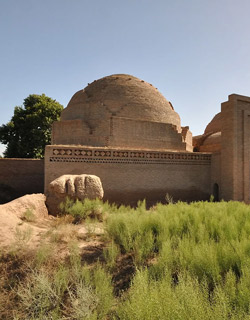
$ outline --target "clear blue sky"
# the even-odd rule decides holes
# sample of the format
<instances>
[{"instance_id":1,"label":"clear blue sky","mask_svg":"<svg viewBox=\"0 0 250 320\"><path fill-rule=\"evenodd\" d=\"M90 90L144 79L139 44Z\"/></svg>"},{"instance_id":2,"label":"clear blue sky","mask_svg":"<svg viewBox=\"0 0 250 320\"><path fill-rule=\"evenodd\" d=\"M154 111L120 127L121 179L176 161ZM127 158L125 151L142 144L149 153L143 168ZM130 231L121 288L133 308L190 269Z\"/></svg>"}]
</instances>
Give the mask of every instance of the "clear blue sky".
<instances>
[{"instance_id":1,"label":"clear blue sky","mask_svg":"<svg viewBox=\"0 0 250 320\"><path fill-rule=\"evenodd\" d=\"M219 110L221 102L226 101L229 94L236 93L250 96L250 0L107 0L0 0L0 39L1 43L0 76L0 125L9 121L16 105L22 105L23 99L33 93L44 93L66 106L73 94L94 80L115 73L127 73L143 79L153 84L172 104L181 117L182 125L189 125L194 135L202 133L206 125ZM0 153L4 147L0 145Z\"/></svg>"}]
</instances>

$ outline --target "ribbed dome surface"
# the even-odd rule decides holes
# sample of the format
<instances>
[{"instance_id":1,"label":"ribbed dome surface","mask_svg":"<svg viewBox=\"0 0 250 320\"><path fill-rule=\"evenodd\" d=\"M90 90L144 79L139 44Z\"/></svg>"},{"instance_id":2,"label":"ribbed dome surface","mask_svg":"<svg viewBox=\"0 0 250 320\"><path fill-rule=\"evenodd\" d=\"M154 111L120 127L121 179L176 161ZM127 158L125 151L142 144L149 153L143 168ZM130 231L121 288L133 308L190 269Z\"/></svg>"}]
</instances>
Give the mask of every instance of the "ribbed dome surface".
<instances>
[{"instance_id":1,"label":"ribbed dome surface","mask_svg":"<svg viewBox=\"0 0 250 320\"><path fill-rule=\"evenodd\" d=\"M179 130L180 128L180 117L174 110L170 102L168 102L158 90L150 84L133 76L122 74L118 74L105 77L95 81L90 84L84 89L77 92L70 101L67 107L62 113L61 120L67 120L82 119L91 123L97 120L103 120L114 116L132 119L145 120L157 122L170 123L176 125Z\"/></svg>"}]
</instances>

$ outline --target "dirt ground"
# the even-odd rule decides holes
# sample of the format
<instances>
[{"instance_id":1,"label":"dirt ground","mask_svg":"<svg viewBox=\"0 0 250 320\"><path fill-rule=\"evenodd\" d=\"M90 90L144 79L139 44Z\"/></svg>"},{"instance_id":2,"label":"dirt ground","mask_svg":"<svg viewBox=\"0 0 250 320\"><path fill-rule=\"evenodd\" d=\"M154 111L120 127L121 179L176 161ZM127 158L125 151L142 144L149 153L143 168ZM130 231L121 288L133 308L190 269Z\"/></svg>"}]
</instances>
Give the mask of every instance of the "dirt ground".
<instances>
[{"instance_id":1,"label":"dirt ground","mask_svg":"<svg viewBox=\"0 0 250 320\"><path fill-rule=\"evenodd\" d=\"M79 247L84 248L90 246L89 238L87 242L86 239L87 236L90 232L86 226L82 225L66 225L58 227L57 225L56 218L48 214L47 208L45 204L45 196L42 194L31 194L16 199L6 204L0 205L0 249L8 248L15 243L21 242L25 242L25 245L31 249L36 247L43 239L45 235L53 229L58 236L60 235L62 242L70 241L73 237L77 238ZM97 226L94 231L97 236L103 233L102 226ZM97 247L100 243L94 237L90 244ZM66 239L67 237L71 239Z\"/></svg>"}]
</instances>

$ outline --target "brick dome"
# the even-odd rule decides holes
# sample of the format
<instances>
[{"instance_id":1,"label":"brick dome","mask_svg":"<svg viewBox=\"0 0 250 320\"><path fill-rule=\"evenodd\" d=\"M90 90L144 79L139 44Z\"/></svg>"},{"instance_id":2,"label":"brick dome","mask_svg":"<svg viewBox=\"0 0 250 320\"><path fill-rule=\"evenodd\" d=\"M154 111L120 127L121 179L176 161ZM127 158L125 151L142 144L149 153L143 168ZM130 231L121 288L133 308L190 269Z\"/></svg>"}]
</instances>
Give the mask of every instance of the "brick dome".
<instances>
[{"instance_id":1,"label":"brick dome","mask_svg":"<svg viewBox=\"0 0 250 320\"><path fill-rule=\"evenodd\" d=\"M176 126L179 132L181 129L179 115L174 111L173 107L154 86L144 81L130 75L122 74L118 74L102 78L91 83L86 88L75 93L68 105L63 111L61 116L61 120L69 120L82 119L94 128L99 120L108 119L113 116L137 120L142 120L172 124Z\"/></svg>"},{"instance_id":2,"label":"brick dome","mask_svg":"<svg viewBox=\"0 0 250 320\"><path fill-rule=\"evenodd\" d=\"M75 93L68 105L62 112L60 121L54 123L52 130L52 143L59 145L79 145L99 147L130 148L135 148L151 150L167 150L192 151L192 135L187 126L182 128L180 124L180 117L174 110L172 104L166 100L160 92L150 84L144 81L129 75L119 74L105 77L91 83L86 88Z\"/></svg>"},{"instance_id":3,"label":"brick dome","mask_svg":"<svg viewBox=\"0 0 250 320\"><path fill-rule=\"evenodd\" d=\"M217 114L216 114L209 124L206 127L203 135L193 137L193 145L197 151L204 152L217 152L221 150L221 134L222 120L222 116L221 112Z\"/></svg>"},{"instance_id":4,"label":"brick dome","mask_svg":"<svg viewBox=\"0 0 250 320\"><path fill-rule=\"evenodd\" d=\"M222 120L222 116L221 111L219 114L218 112L207 126L204 132L204 134L209 134L219 132L221 132Z\"/></svg>"}]
</instances>

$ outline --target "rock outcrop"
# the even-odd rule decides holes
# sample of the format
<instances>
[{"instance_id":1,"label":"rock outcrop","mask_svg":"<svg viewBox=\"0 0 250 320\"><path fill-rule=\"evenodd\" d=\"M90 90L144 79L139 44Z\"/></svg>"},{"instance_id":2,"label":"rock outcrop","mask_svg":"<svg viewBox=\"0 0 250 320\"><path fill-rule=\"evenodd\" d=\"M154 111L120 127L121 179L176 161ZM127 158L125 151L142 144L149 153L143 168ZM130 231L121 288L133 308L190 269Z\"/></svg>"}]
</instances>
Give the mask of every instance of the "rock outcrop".
<instances>
[{"instance_id":1,"label":"rock outcrop","mask_svg":"<svg viewBox=\"0 0 250 320\"><path fill-rule=\"evenodd\" d=\"M81 175L64 175L54 180L49 184L47 198L46 203L50 214L55 215L59 213L59 207L60 203L64 201L68 197L74 200L77 199L82 200L86 198L93 199L97 198L102 199L104 194L101 181L99 177L92 175L83 174Z\"/></svg>"}]
</instances>

